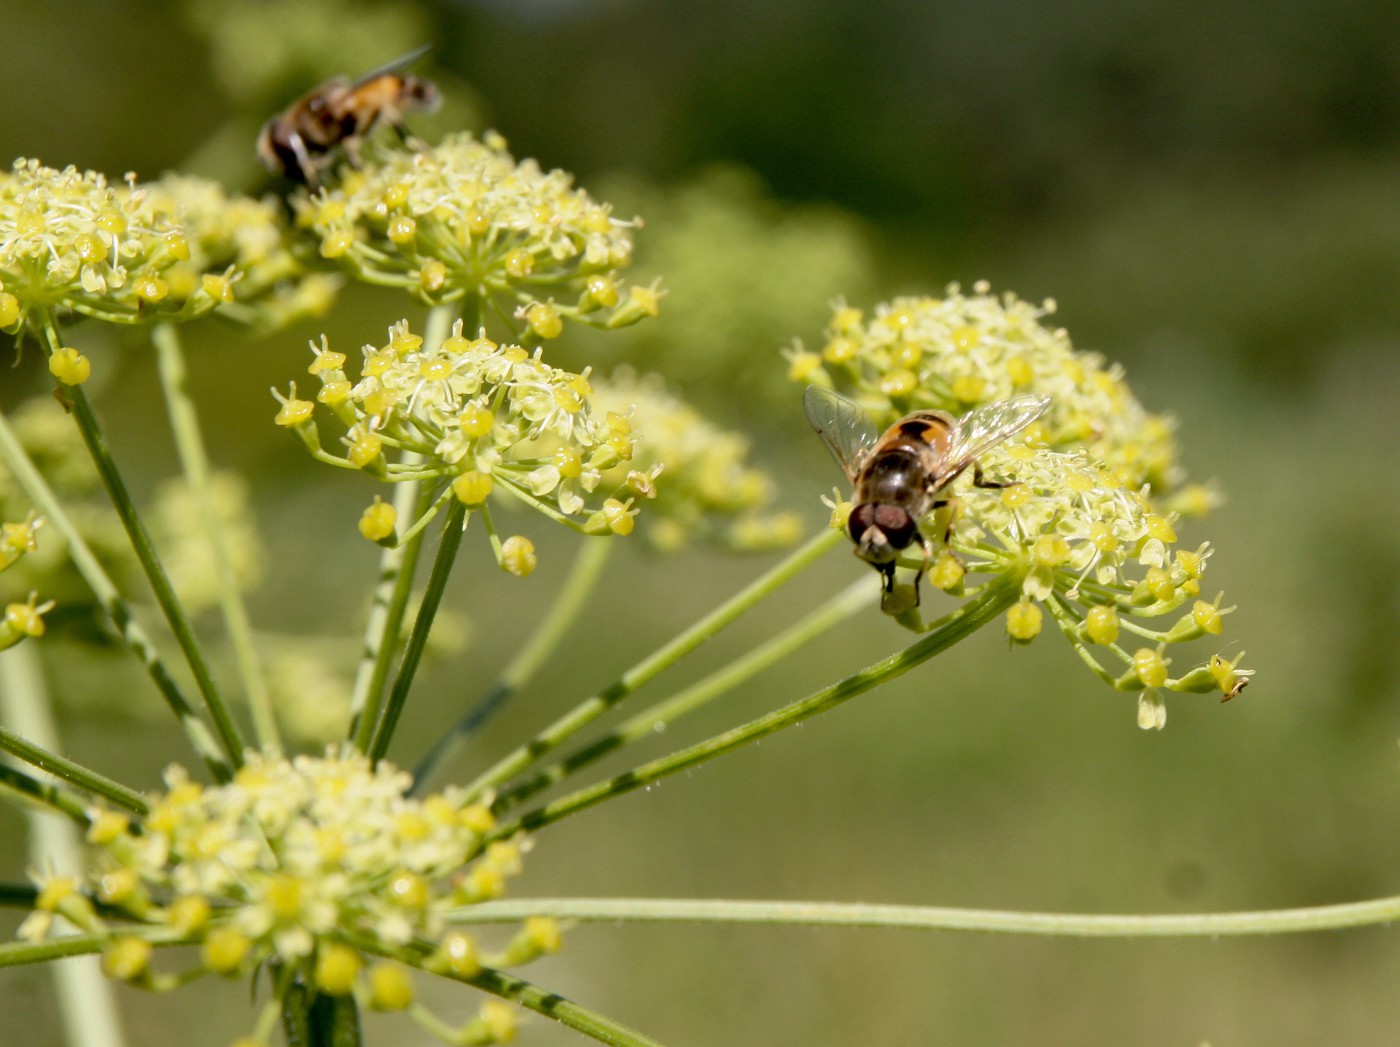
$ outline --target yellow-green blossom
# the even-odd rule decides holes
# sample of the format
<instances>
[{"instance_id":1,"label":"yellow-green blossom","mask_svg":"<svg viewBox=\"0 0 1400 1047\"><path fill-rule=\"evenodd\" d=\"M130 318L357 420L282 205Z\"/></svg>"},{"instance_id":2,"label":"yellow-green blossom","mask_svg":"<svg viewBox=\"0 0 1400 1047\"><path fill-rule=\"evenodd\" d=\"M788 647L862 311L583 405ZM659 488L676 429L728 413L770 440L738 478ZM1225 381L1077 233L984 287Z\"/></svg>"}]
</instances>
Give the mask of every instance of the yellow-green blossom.
<instances>
[{"instance_id":1,"label":"yellow-green blossom","mask_svg":"<svg viewBox=\"0 0 1400 1047\"><path fill-rule=\"evenodd\" d=\"M609 328L625 325L657 313L657 291L626 285L618 274L632 257L631 222L616 219L607 205L594 201L562 171L543 171L534 160L515 161L499 135L489 134L483 141L461 132L424 151L400 149L375 153L362 170L346 170L339 185L294 196L299 223L317 237L321 255L362 280L406 289L427 303L438 304L476 295L498 313L517 317L525 341L540 342L558 336L565 320Z\"/></svg>"},{"instance_id":2,"label":"yellow-green blossom","mask_svg":"<svg viewBox=\"0 0 1400 1047\"><path fill-rule=\"evenodd\" d=\"M1181 671L1169 672L1166 647L1222 632L1222 617L1235 609L1203 599L1202 579L1211 548L1178 549L1174 517L1157 513L1144 488L1134 489L1085 451L1061 452L1014 443L989 450L980 460L987 475L1015 482L1000 489L978 488L966 476L953 484L954 501L929 524L949 520L951 553L942 550L929 579L959 594L967 577L998 575L1018 579L1023 599L1008 612L1007 633L1015 642L1031 642L1041 631L1043 622L1054 621L1093 672L1119 690L1141 693L1139 720L1146 727L1162 727L1166 713L1157 691L1216 692L1229 699L1245 686L1251 673L1215 657ZM940 575L940 568L951 560L961 569Z\"/></svg>"},{"instance_id":3,"label":"yellow-green blossom","mask_svg":"<svg viewBox=\"0 0 1400 1047\"><path fill-rule=\"evenodd\" d=\"M300 319L324 315L333 304L341 279L331 274L307 271L292 251L293 236L279 203L271 197L258 200L227 192L218 182L174 173L140 187L154 213L180 223L184 229L188 255L169 270L165 277L173 298L183 300L203 290L216 301L218 314L268 330Z\"/></svg>"},{"instance_id":4,"label":"yellow-green blossom","mask_svg":"<svg viewBox=\"0 0 1400 1047\"><path fill-rule=\"evenodd\" d=\"M1055 310L1053 301L1034 306L1009 293L997 299L979 282L970 296L952 284L942 298L906 297L877 305L868 318L859 309L837 304L821 351L789 350L790 376L801 383L830 385L858 400L881 429L915 409L934 408L961 415L977 406L1023 393L1049 394L1049 409L1026 430L1030 440L1063 452L1083 448L1133 489L1150 483L1154 499L1173 491L1182 481L1170 418L1146 411L1128 388L1121 368L1092 353L1075 351L1065 330L1047 327L1042 321ZM1195 489L1200 496L1177 507L1207 509L1212 501L1204 489Z\"/></svg>"},{"instance_id":5,"label":"yellow-green blossom","mask_svg":"<svg viewBox=\"0 0 1400 1047\"><path fill-rule=\"evenodd\" d=\"M357 376L351 377L345 356L321 341L309 370L320 382L319 409L310 401L280 396L279 424L295 429L320 460L347 468L362 469L384 480L435 480L473 512L501 494L525 502L554 518L590 533L624 533L603 517L610 500L626 499L625 479L611 486L604 475L633 456L634 439L629 419L597 408L588 370L576 374L544 363L539 352L463 335L460 321L440 346L428 346L402 322L391 329L385 346L364 346ZM344 431L342 456L334 456L321 447L318 423L329 412Z\"/></svg>"},{"instance_id":6,"label":"yellow-green blossom","mask_svg":"<svg viewBox=\"0 0 1400 1047\"><path fill-rule=\"evenodd\" d=\"M68 310L118 323L192 316L211 308L216 300L202 287L183 297L171 294L170 271L190 256L189 243L183 226L169 214L157 213L147 192L136 187L133 175L122 188L110 186L103 175L70 167L60 171L31 160L16 160L10 173L0 176L0 296L0 313L8 330L15 330L30 318L39 325L60 311Z\"/></svg>"},{"instance_id":7,"label":"yellow-green blossom","mask_svg":"<svg viewBox=\"0 0 1400 1047\"><path fill-rule=\"evenodd\" d=\"M625 367L606 380L595 380L596 403L615 418L625 419L643 433L630 462L615 465L604 479L626 487L638 502L647 502L647 535L660 549L674 549L696 536L717 538L736 549L768 549L791 544L801 536L801 525L794 513L772 511L774 484L770 475L748 463L749 443L746 437L715 425L689 404L669 391L660 375L637 375Z\"/></svg>"},{"instance_id":8,"label":"yellow-green blossom","mask_svg":"<svg viewBox=\"0 0 1400 1047\"><path fill-rule=\"evenodd\" d=\"M48 936L57 912L110 939L109 954L130 961L108 965L113 977L152 979L149 950L123 943L146 943L145 929L174 928L198 949L203 966L222 975L245 975L270 962L292 965L325 992L375 991L385 1001L406 1001L404 979L376 973L378 956L362 954L360 943L371 943L368 953L388 949L413 966L455 974L463 955L484 955L498 965L525 963L558 947L557 927L528 924L500 954L479 954L473 940L451 926L449 911L501 894L506 880L520 872L522 847L517 841L484 842L494 823L487 807L467 804L452 790L418 799L409 796L410 775L354 753L289 759L252 751L231 782L218 786L197 785L178 765L166 771L166 793L154 797L144 817L93 810L88 839L98 858L80 878L44 876L38 907L20 931L30 941ZM106 906L98 917L89 898Z\"/></svg>"}]
</instances>

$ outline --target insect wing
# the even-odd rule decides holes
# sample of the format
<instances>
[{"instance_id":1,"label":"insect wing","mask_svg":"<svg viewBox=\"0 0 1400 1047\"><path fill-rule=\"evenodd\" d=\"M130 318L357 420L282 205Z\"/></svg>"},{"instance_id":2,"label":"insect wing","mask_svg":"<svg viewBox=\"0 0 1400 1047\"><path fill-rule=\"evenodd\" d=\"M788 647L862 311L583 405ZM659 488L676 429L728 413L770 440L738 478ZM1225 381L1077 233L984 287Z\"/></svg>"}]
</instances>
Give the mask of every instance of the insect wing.
<instances>
[{"instance_id":1,"label":"insect wing","mask_svg":"<svg viewBox=\"0 0 1400 1047\"><path fill-rule=\"evenodd\" d=\"M843 469L848 479L853 481L879 436L878 431L857 403L827 388L813 385L805 389L803 401L807 418Z\"/></svg>"},{"instance_id":2,"label":"insect wing","mask_svg":"<svg viewBox=\"0 0 1400 1047\"><path fill-rule=\"evenodd\" d=\"M1050 404L1050 396L1028 394L986 404L971 411L960 420L954 445L950 458L957 463L966 464L1023 429L1042 414Z\"/></svg>"},{"instance_id":3,"label":"insect wing","mask_svg":"<svg viewBox=\"0 0 1400 1047\"><path fill-rule=\"evenodd\" d=\"M417 48L356 78L351 86L357 88L382 76L398 72L411 65L431 50L433 45L427 44Z\"/></svg>"}]
</instances>

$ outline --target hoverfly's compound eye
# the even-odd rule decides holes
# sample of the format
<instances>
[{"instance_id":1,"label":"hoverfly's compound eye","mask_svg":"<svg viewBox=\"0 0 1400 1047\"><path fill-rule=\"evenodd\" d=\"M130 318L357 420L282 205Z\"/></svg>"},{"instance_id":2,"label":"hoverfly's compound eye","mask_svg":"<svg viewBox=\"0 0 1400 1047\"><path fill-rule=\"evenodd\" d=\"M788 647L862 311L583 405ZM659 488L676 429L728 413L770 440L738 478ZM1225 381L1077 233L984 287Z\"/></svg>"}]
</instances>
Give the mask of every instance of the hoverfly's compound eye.
<instances>
[{"instance_id":1,"label":"hoverfly's compound eye","mask_svg":"<svg viewBox=\"0 0 1400 1047\"><path fill-rule=\"evenodd\" d=\"M848 517L847 524L847 529L849 537L858 544L866 531L875 525L876 505L871 502L854 506Z\"/></svg>"},{"instance_id":2,"label":"hoverfly's compound eye","mask_svg":"<svg viewBox=\"0 0 1400 1047\"><path fill-rule=\"evenodd\" d=\"M917 524L913 516L901 506L886 503L873 505L873 522L884 534L889 544L895 549L904 549L914 541L917 533Z\"/></svg>"}]
</instances>

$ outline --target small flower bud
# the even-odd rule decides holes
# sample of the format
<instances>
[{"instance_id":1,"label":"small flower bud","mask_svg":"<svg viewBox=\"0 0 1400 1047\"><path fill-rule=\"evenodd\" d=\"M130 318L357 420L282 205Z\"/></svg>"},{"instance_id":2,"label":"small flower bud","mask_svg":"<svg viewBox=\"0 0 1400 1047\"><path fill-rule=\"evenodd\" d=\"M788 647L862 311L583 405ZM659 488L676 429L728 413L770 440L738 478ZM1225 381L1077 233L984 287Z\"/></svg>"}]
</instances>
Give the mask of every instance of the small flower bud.
<instances>
[{"instance_id":1,"label":"small flower bud","mask_svg":"<svg viewBox=\"0 0 1400 1047\"><path fill-rule=\"evenodd\" d=\"M1085 639L1097 644L1106 645L1115 642L1119 634L1119 617L1116 608L1106 605L1097 605L1090 608L1085 616L1082 632Z\"/></svg>"},{"instance_id":2,"label":"small flower bud","mask_svg":"<svg viewBox=\"0 0 1400 1047\"><path fill-rule=\"evenodd\" d=\"M1159 688L1167 682L1167 661L1159 650L1143 648L1134 652L1132 658L1135 674L1146 688Z\"/></svg>"},{"instance_id":3,"label":"small flower bud","mask_svg":"<svg viewBox=\"0 0 1400 1047\"><path fill-rule=\"evenodd\" d=\"M347 996L352 990L361 965L360 955L349 946L333 942L318 949L314 973L315 984L322 991L333 996Z\"/></svg>"},{"instance_id":4,"label":"small flower bud","mask_svg":"<svg viewBox=\"0 0 1400 1047\"><path fill-rule=\"evenodd\" d=\"M62 384L70 386L80 385L88 379L91 373L91 365L89 359L74 348L66 347L57 350L49 357L48 366L51 373Z\"/></svg>"},{"instance_id":5,"label":"small flower bud","mask_svg":"<svg viewBox=\"0 0 1400 1047\"><path fill-rule=\"evenodd\" d=\"M394 536L397 512L393 504L384 502L376 495L374 502L364 510L358 524L361 535L374 543L380 543Z\"/></svg>"},{"instance_id":6,"label":"small flower bud","mask_svg":"<svg viewBox=\"0 0 1400 1047\"><path fill-rule=\"evenodd\" d=\"M471 470L457 477L452 484L454 494L464 505L476 506L485 502L494 488L494 479L491 474Z\"/></svg>"},{"instance_id":7,"label":"small flower bud","mask_svg":"<svg viewBox=\"0 0 1400 1047\"><path fill-rule=\"evenodd\" d=\"M1043 618L1043 613L1037 604L1027 601L1023 601L1014 605L1007 611L1006 626L1008 636L1016 643L1029 643L1041 632Z\"/></svg>"},{"instance_id":8,"label":"small flower bud","mask_svg":"<svg viewBox=\"0 0 1400 1047\"><path fill-rule=\"evenodd\" d=\"M370 968L368 975L371 1008L380 1011L400 1011L410 1007L414 998L414 985L410 974L402 965L388 961L379 961Z\"/></svg>"},{"instance_id":9,"label":"small flower bud","mask_svg":"<svg viewBox=\"0 0 1400 1047\"><path fill-rule=\"evenodd\" d=\"M250 952L252 943L248 937L232 928L222 927L210 932L201 947L201 958L204 966L214 973L229 975L236 974Z\"/></svg>"},{"instance_id":10,"label":"small flower bud","mask_svg":"<svg viewBox=\"0 0 1400 1047\"><path fill-rule=\"evenodd\" d=\"M146 940L133 936L123 936L115 939L104 949L101 961L102 971L112 978L123 981L130 981L139 977L148 970L153 951L152 945Z\"/></svg>"},{"instance_id":11,"label":"small flower bud","mask_svg":"<svg viewBox=\"0 0 1400 1047\"><path fill-rule=\"evenodd\" d=\"M500 562L503 569L518 577L526 577L535 570L538 560L535 548L530 540L522 536L517 535L506 538L502 543L500 554Z\"/></svg>"}]
</instances>

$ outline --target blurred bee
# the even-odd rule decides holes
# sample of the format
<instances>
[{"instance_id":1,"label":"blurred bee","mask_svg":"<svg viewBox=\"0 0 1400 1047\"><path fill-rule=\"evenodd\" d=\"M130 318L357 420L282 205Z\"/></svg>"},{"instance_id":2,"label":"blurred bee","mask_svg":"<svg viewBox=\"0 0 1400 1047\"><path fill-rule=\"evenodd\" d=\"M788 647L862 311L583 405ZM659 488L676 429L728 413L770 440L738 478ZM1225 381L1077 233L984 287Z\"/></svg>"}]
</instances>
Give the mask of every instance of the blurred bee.
<instances>
[{"instance_id":1,"label":"blurred bee","mask_svg":"<svg viewBox=\"0 0 1400 1047\"><path fill-rule=\"evenodd\" d=\"M985 480L977 458L1027 426L1044 412L1051 400L1047 395L1023 395L983 405L960 418L939 410L914 411L880 434L857 403L825 387L809 386L804 395L805 414L843 469L854 490L847 530L855 545L855 554L881 572L886 596L893 593L896 560L900 552L917 542L924 556L913 586L914 607L918 601L918 586L929 564L930 548L918 525L923 517L948 503L938 495L971 465L976 486L1000 489L1010 483Z\"/></svg>"},{"instance_id":2,"label":"blurred bee","mask_svg":"<svg viewBox=\"0 0 1400 1047\"><path fill-rule=\"evenodd\" d=\"M380 125L389 125L407 141L401 119L410 111L433 111L442 100L438 88L429 80L400 72L430 49L425 45L351 82L340 76L319 86L263 125L257 143L258 156L271 171L315 188L321 171L332 163L334 150L341 146L353 164L358 164L358 144Z\"/></svg>"}]
</instances>

